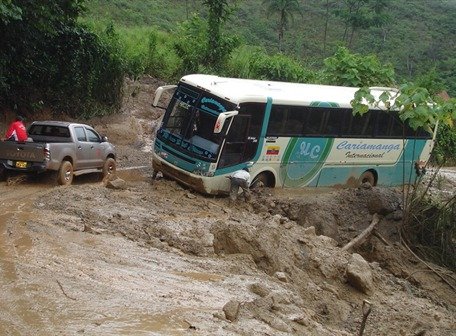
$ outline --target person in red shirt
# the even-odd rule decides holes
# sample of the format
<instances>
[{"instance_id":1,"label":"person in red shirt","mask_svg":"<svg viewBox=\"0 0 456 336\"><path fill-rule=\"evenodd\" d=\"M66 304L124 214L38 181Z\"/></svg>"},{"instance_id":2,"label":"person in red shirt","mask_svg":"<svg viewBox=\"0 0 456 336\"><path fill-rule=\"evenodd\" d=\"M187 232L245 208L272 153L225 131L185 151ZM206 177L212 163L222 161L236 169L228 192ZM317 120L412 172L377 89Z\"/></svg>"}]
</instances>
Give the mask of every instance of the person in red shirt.
<instances>
[{"instance_id":1,"label":"person in red shirt","mask_svg":"<svg viewBox=\"0 0 456 336\"><path fill-rule=\"evenodd\" d=\"M26 128L23 122L24 118L21 116L17 116L13 122L10 125L5 135L4 141L5 140L23 142L27 140L28 136Z\"/></svg>"}]
</instances>

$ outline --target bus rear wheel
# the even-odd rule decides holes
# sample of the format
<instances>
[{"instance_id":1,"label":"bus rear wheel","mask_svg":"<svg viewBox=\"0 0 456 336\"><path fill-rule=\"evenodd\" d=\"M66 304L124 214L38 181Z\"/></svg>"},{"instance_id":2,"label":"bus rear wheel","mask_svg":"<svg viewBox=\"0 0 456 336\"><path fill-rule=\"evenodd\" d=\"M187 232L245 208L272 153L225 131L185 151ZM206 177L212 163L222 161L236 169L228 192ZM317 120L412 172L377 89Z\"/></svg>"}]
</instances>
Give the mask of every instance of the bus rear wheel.
<instances>
[{"instance_id":1,"label":"bus rear wheel","mask_svg":"<svg viewBox=\"0 0 456 336\"><path fill-rule=\"evenodd\" d=\"M363 184L364 183L368 183L372 186L374 186L376 185L376 181L374 173L371 171L365 171L360 177L358 181L359 181L359 185Z\"/></svg>"}]
</instances>

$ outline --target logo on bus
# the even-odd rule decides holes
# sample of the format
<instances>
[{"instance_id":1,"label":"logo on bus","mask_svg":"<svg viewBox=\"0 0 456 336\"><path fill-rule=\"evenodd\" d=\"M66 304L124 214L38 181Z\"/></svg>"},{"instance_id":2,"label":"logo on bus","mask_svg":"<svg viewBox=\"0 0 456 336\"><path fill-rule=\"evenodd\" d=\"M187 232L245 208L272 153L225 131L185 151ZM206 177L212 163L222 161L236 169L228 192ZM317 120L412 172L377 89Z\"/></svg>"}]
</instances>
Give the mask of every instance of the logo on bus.
<instances>
[{"instance_id":1,"label":"logo on bus","mask_svg":"<svg viewBox=\"0 0 456 336\"><path fill-rule=\"evenodd\" d=\"M313 145L312 143L303 141L300 146L300 155L305 157L307 156L311 158L312 159L317 159L319 156L320 151L321 153L321 146L319 145Z\"/></svg>"},{"instance_id":2,"label":"logo on bus","mask_svg":"<svg viewBox=\"0 0 456 336\"><path fill-rule=\"evenodd\" d=\"M333 143L333 138L292 138L287 148L282 162L281 177L283 185L291 187L303 186L312 180L320 170L324 163L328 155Z\"/></svg>"}]
</instances>

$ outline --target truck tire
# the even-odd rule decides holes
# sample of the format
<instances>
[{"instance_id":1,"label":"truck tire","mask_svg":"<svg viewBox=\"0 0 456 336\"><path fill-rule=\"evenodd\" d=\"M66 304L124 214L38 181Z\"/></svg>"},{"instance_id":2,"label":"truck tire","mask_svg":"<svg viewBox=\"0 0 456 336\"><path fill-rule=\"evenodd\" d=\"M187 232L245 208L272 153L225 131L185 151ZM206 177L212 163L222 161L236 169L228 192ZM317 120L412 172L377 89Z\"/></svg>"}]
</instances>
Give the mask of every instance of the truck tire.
<instances>
[{"instance_id":1,"label":"truck tire","mask_svg":"<svg viewBox=\"0 0 456 336\"><path fill-rule=\"evenodd\" d=\"M108 178L108 176L110 176L115 175L116 171L116 162L114 158L107 158L104 164L103 169L103 179Z\"/></svg>"},{"instance_id":2,"label":"truck tire","mask_svg":"<svg viewBox=\"0 0 456 336\"><path fill-rule=\"evenodd\" d=\"M8 180L7 179L7 173L5 168L4 167L0 167L0 182Z\"/></svg>"},{"instance_id":3,"label":"truck tire","mask_svg":"<svg viewBox=\"0 0 456 336\"><path fill-rule=\"evenodd\" d=\"M71 162L67 161L63 161L60 167L58 172L57 181L59 185L71 185L73 178L73 167Z\"/></svg>"}]
</instances>

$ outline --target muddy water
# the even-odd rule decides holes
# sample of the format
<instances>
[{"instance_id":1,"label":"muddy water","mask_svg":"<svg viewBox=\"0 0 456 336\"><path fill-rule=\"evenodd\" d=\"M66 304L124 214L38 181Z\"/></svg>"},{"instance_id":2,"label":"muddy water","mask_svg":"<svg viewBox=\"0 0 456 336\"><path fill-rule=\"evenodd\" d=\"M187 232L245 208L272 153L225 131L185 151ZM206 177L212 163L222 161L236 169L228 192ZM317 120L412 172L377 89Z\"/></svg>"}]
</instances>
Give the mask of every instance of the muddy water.
<instances>
[{"instance_id":1,"label":"muddy water","mask_svg":"<svg viewBox=\"0 0 456 336\"><path fill-rule=\"evenodd\" d=\"M38 328L42 326L42 322L38 314L32 311L30 303L27 297L28 287L24 282L19 270L20 266L19 260L26 255L33 245L32 239L24 226L33 216L31 211L32 207L32 203L35 195L42 191L41 187L8 187L0 186L2 197L0 204L0 284L2 289L0 293L0 302L2 302L2 311L0 316L0 320L7 323L0 323L0 335L10 334L11 330L15 330L19 333L19 329L8 325L7 320L14 321L15 325L19 319L32 328Z\"/></svg>"},{"instance_id":2,"label":"muddy water","mask_svg":"<svg viewBox=\"0 0 456 336\"><path fill-rule=\"evenodd\" d=\"M64 208L56 212L39 205L41 199L52 197L53 193L65 191L64 187L38 186L25 183L12 187L1 183L0 189L0 255L0 335L72 335L76 334L97 335L187 335L191 325L184 316L199 314L211 316L215 308L220 309L222 291L216 288L223 278L190 265L166 254L156 260L157 250L152 255L147 248L138 247L136 242L109 235L83 232L83 225L93 225L91 220L67 215ZM68 188L84 189L84 182ZM137 176L138 172L126 171L125 175L133 174ZM68 199L67 207L77 200ZM175 299L180 301L179 306L174 304Z\"/></svg>"}]
</instances>

